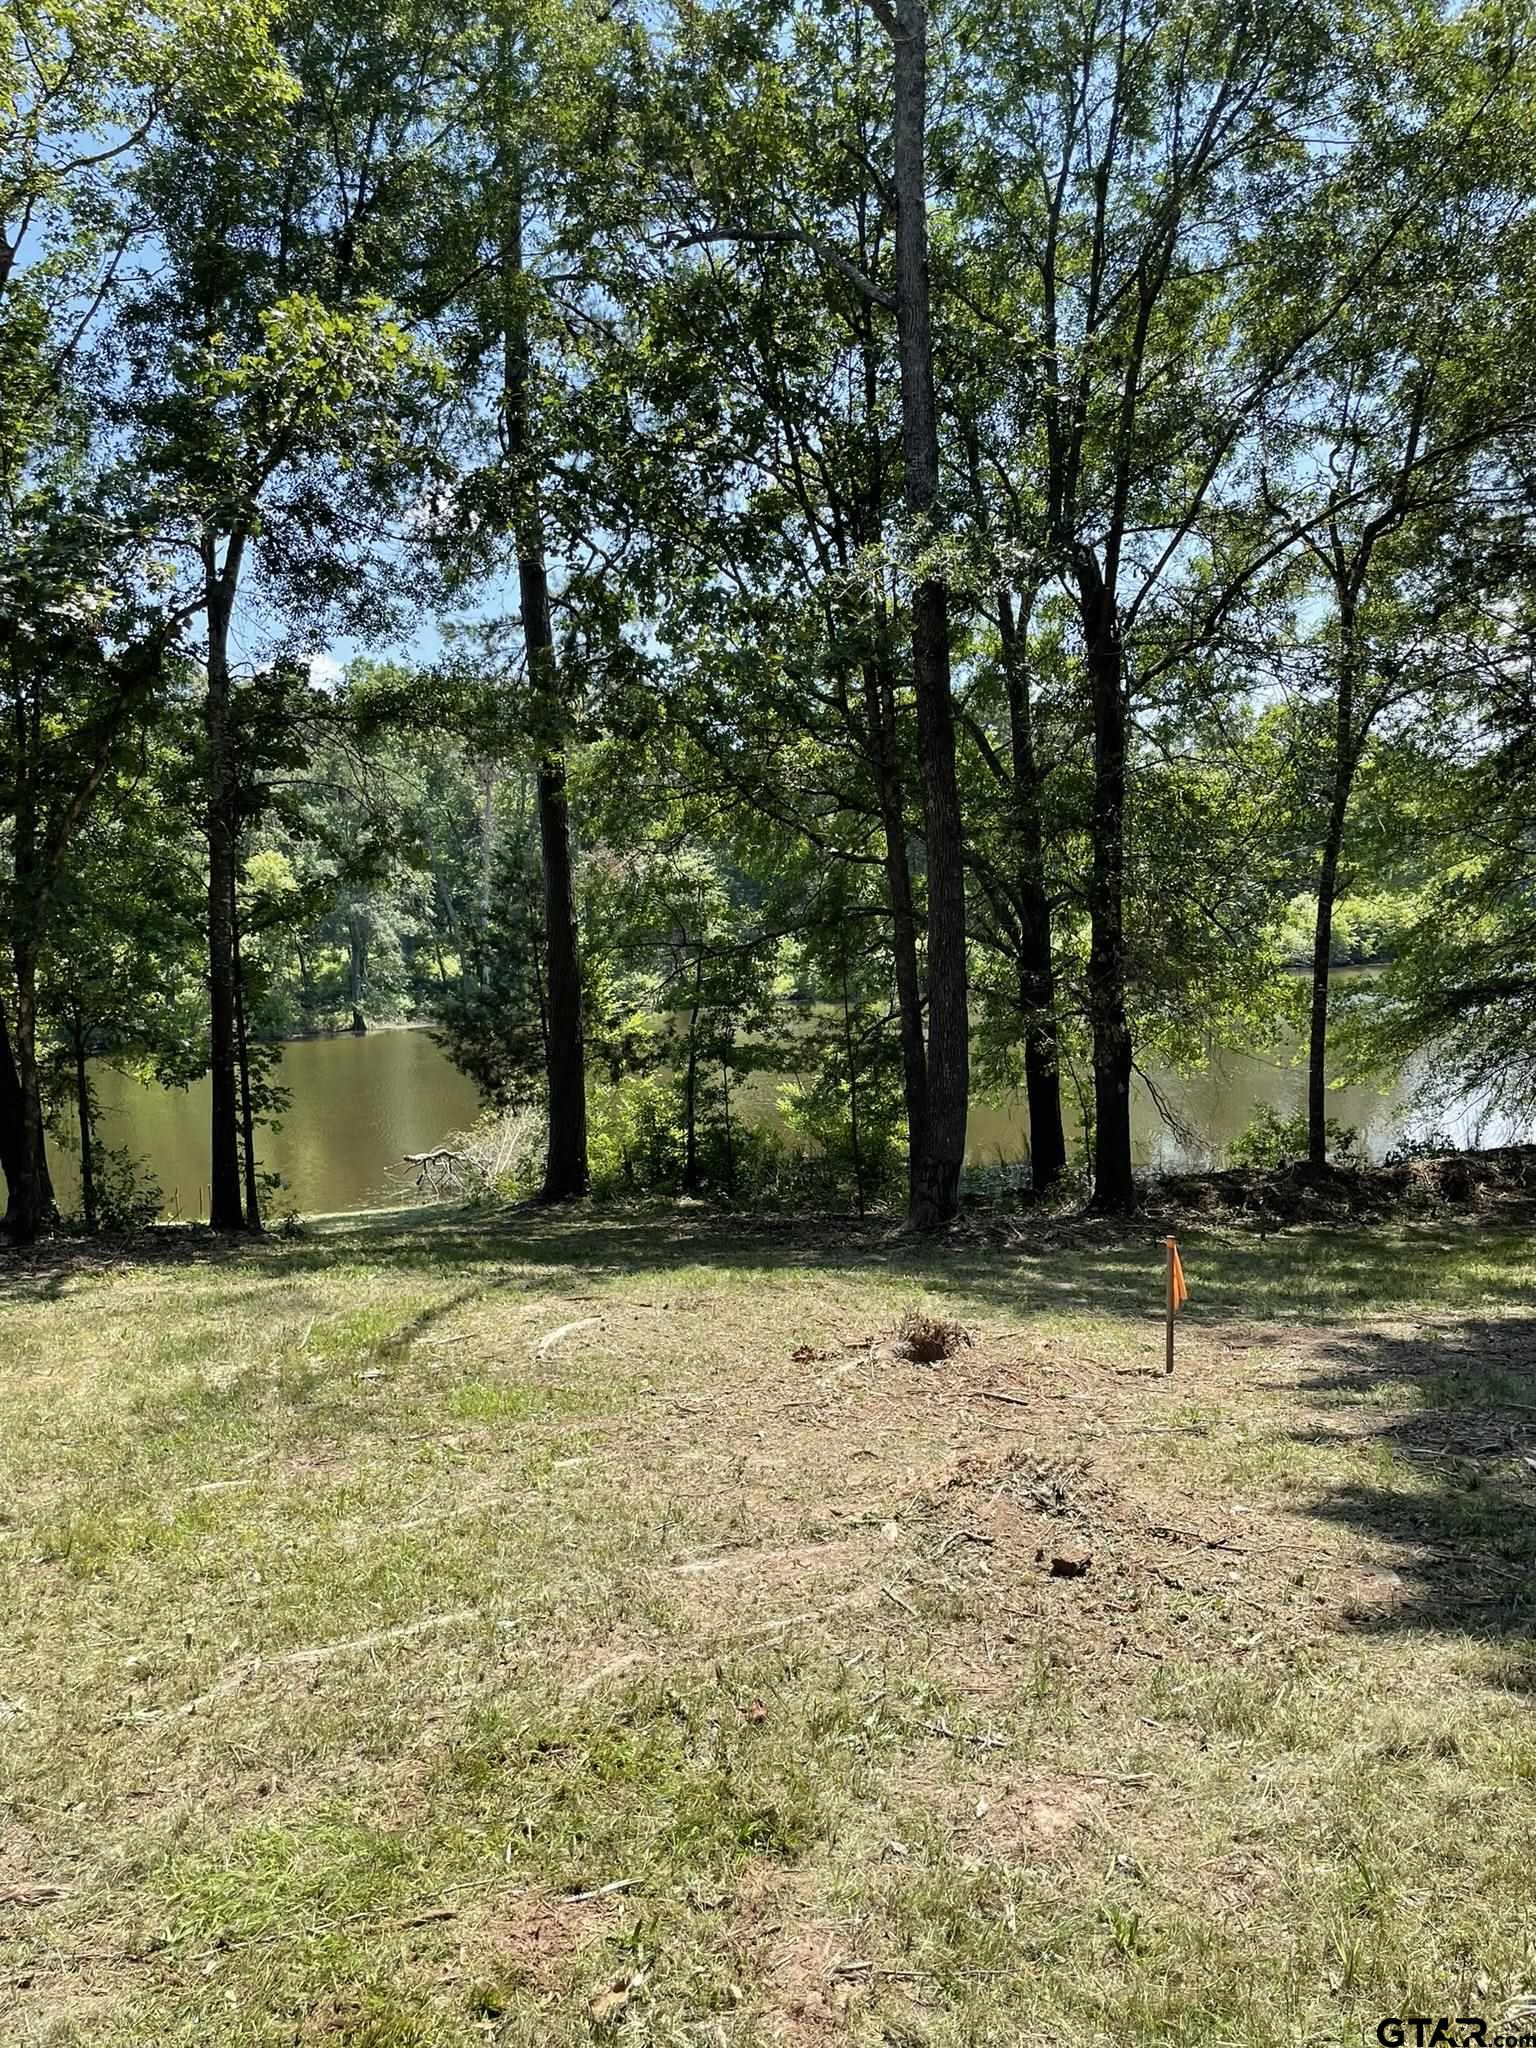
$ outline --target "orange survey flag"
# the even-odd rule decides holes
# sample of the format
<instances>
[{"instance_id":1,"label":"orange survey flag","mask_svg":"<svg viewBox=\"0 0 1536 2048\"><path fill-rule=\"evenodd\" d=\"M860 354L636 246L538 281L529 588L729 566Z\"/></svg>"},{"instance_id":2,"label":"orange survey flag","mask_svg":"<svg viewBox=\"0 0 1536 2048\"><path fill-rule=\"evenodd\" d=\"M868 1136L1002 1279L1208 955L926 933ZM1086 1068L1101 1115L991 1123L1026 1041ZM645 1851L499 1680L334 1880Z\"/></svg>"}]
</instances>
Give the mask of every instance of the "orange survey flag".
<instances>
[{"instance_id":1,"label":"orange survey flag","mask_svg":"<svg viewBox=\"0 0 1536 2048\"><path fill-rule=\"evenodd\" d=\"M1188 1300L1188 1291L1180 1257L1175 1240L1171 1235L1167 1240L1170 1265L1170 1291L1172 1308L1177 1312Z\"/></svg>"}]
</instances>

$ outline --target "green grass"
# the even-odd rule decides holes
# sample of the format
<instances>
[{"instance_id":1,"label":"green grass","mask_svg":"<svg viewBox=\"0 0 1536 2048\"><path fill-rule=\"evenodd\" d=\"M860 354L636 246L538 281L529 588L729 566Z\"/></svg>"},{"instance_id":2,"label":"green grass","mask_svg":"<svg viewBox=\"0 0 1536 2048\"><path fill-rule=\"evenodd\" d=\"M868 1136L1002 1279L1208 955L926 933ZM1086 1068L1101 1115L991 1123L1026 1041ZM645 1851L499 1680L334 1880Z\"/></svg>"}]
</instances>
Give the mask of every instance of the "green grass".
<instances>
[{"instance_id":1,"label":"green grass","mask_svg":"<svg viewBox=\"0 0 1536 2048\"><path fill-rule=\"evenodd\" d=\"M435 1212L337 1222L300 1240L209 1254L188 1236L131 1261L48 1254L0 1273L0 1599L0 2043L101 2048L659 2044L1330 2044L1367 2038L1386 2013L1489 2013L1536 1989L1530 1898L1536 1549L1536 1257L1524 1239L1465 1226L1193 1239L1176 1377L1162 1377L1157 1247L1085 1229L1069 1244L911 1246L879 1226L811 1229L683 1211L476 1219ZM963 1320L977 1344L937 1367L909 1366L881 1347L911 1304ZM1053 1511L1014 1484L1021 1453L1063 1477ZM1051 1575L1064 1532L1093 1549L1086 1577Z\"/></svg>"}]
</instances>

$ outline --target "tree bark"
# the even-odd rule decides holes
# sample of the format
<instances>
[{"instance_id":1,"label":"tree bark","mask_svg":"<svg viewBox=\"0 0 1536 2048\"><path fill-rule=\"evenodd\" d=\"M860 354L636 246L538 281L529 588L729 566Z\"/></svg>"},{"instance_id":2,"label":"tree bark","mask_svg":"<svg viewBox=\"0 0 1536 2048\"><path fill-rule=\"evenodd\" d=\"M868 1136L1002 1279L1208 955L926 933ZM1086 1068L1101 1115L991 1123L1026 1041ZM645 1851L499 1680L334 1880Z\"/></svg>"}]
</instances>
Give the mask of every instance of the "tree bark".
<instances>
[{"instance_id":1,"label":"tree bark","mask_svg":"<svg viewBox=\"0 0 1536 2048\"><path fill-rule=\"evenodd\" d=\"M533 365L524 310L517 298L523 284L522 199L515 190L510 199L502 258L506 291L504 345L505 444L513 471L513 517L522 630L539 753L537 795L543 880L546 1019L545 1048L548 1134L542 1200L555 1203L584 1195L590 1186L580 952L575 903L564 742L566 720L551 620L542 510L530 418Z\"/></svg>"},{"instance_id":2,"label":"tree bark","mask_svg":"<svg viewBox=\"0 0 1536 2048\"><path fill-rule=\"evenodd\" d=\"M1312 954L1312 977L1308 1046L1307 1156L1310 1167L1322 1169L1327 1163L1327 1045L1333 916L1338 894L1338 877L1355 763L1355 691L1357 656L1357 613L1348 591L1340 589L1338 692L1335 705L1334 760L1328 815L1319 860L1316 913Z\"/></svg>"},{"instance_id":3,"label":"tree bark","mask_svg":"<svg viewBox=\"0 0 1536 2048\"><path fill-rule=\"evenodd\" d=\"M1045 880L1045 843L1025 646L1009 591L998 590L1000 633L1008 704L1017 868L1015 888L1019 911L1018 983L1023 1032L1026 1097L1029 1117L1032 1186L1045 1193L1059 1182L1067 1161L1061 1098L1059 1042L1051 903Z\"/></svg>"},{"instance_id":4,"label":"tree bark","mask_svg":"<svg viewBox=\"0 0 1536 2048\"><path fill-rule=\"evenodd\" d=\"M72 1047L74 1058L77 1116L80 1136L80 1159L82 1212L86 1230L94 1236L98 1227L98 1217L95 1178L93 1105L88 1073L83 1019L76 1013L72 1020Z\"/></svg>"},{"instance_id":5,"label":"tree bark","mask_svg":"<svg viewBox=\"0 0 1536 2048\"><path fill-rule=\"evenodd\" d=\"M363 1007L366 972L366 940L362 933L355 913L349 913L347 925L349 968L349 991L352 1016L351 1031L357 1035L366 1035L367 1027Z\"/></svg>"},{"instance_id":6,"label":"tree bark","mask_svg":"<svg viewBox=\"0 0 1536 2048\"><path fill-rule=\"evenodd\" d=\"M254 1233L263 1229L259 1191L258 1167L254 1134L255 1126L240 946L238 900L231 904L231 931L233 954L237 1066L240 1100L240 1129L244 1185L246 1227Z\"/></svg>"},{"instance_id":7,"label":"tree bark","mask_svg":"<svg viewBox=\"0 0 1536 2048\"><path fill-rule=\"evenodd\" d=\"M207 766L206 831L209 855L207 913L210 1018L210 1226L217 1231L239 1231L246 1221L242 1206L236 1056L236 1001L233 918L238 832L238 791L231 717L231 683L228 642L238 550L232 541L223 573L216 570L211 542L205 545L207 642L207 686L204 714Z\"/></svg>"},{"instance_id":8,"label":"tree bark","mask_svg":"<svg viewBox=\"0 0 1536 2048\"><path fill-rule=\"evenodd\" d=\"M1086 994L1093 1041L1094 1094L1093 1209L1102 1214L1128 1214L1137 1204L1132 1168L1131 1104L1132 1046L1125 1000L1124 887L1124 835L1128 726L1122 650L1113 602L1094 566L1083 566L1078 573L1093 713L1093 781L1089 891L1090 941Z\"/></svg>"},{"instance_id":9,"label":"tree bark","mask_svg":"<svg viewBox=\"0 0 1536 2048\"><path fill-rule=\"evenodd\" d=\"M681 1186L684 1193L697 1194L701 1184L697 1145L697 1035L702 975L702 953L696 963L694 997L689 1016L685 1095L685 1159Z\"/></svg>"},{"instance_id":10,"label":"tree bark","mask_svg":"<svg viewBox=\"0 0 1536 2048\"><path fill-rule=\"evenodd\" d=\"M925 1118L912 1165L910 1220L915 1228L936 1228L957 1214L965 1148L969 1071L965 885L950 668L948 592L941 575L922 575L912 599L913 679L922 775L928 871L927 956L929 994ZM939 455L933 365L925 186L926 8L922 0L892 0L876 9L891 34L894 58L893 159L896 203L895 292L901 392L904 496L916 546L930 545L939 492Z\"/></svg>"},{"instance_id":11,"label":"tree bark","mask_svg":"<svg viewBox=\"0 0 1536 2048\"><path fill-rule=\"evenodd\" d=\"M46 1142L36 1050L36 954L30 936L18 931L12 942L15 985L15 1028L11 1053L15 1076L16 1143L12 1149L14 1176L8 1171L8 1198L3 1227L13 1246L29 1245L36 1240L53 1207L53 1191L46 1161Z\"/></svg>"},{"instance_id":12,"label":"tree bark","mask_svg":"<svg viewBox=\"0 0 1536 2048\"><path fill-rule=\"evenodd\" d=\"M24 774L12 826L12 917L11 946L15 993L14 1038L9 1052L16 1078L15 1099L16 1141L11 1151L15 1174L8 1173L8 1199L3 1228L13 1245L33 1244L54 1205L46 1161L46 1148L36 1044L37 1008L36 984L39 931L46 886L40 868L39 825L32 782ZM18 760L35 762L40 744L39 718L35 702L28 706L18 689L15 711Z\"/></svg>"},{"instance_id":13,"label":"tree bark","mask_svg":"<svg viewBox=\"0 0 1536 2048\"><path fill-rule=\"evenodd\" d=\"M589 1186L588 1145L581 977L564 756L552 753L541 763L537 782L544 889L545 941L549 1027L545 1046L549 1121L543 1200L552 1203L585 1195Z\"/></svg>"},{"instance_id":14,"label":"tree bark","mask_svg":"<svg viewBox=\"0 0 1536 2048\"><path fill-rule=\"evenodd\" d=\"M26 1133L29 1120L24 1112L24 1087L4 1011L0 1008L0 1170L7 1183L8 1208L1 1226L14 1243L31 1242L55 1208L55 1195L47 1158L46 1137L39 1100L35 1121L37 1140L29 1174L34 1185L25 1200L32 1220L31 1237L16 1235L10 1205L18 1200L17 1189L28 1175L23 1163L27 1160Z\"/></svg>"},{"instance_id":15,"label":"tree bark","mask_svg":"<svg viewBox=\"0 0 1536 2048\"><path fill-rule=\"evenodd\" d=\"M848 1079L851 1153L855 1187L856 1214L861 1218L865 1215L865 1199L857 1082L846 957L842 961L842 997L845 1057Z\"/></svg>"},{"instance_id":16,"label":"tree bark","mask_svg":"<svg viewBox=\"0 0 1536 2048\"><path fill-rule=\"evenodd\" d=\"M0 1007L0 1170L6 1181L8 1198L13 1197L24 1172L25 1151L21 1084L4 1009Z\"/></svg>"},{"instance_id":17,"label":"tree bark","mask_svg":"<svg viewBox=\"0 0 1536 2048\"><path fill-rule=\"evenodd\" d=\"M892 932L892 955L903 1068L903 1087L908 1127L909 1206L915 1203L917 1187L916 1162L927 1124L927 1062L914 904L906 832L905 805L897 754L894 681L887 667L877 661L866 661L862 670L864 704L883 838L884 865Z\"/></svg>"}]
</instances>

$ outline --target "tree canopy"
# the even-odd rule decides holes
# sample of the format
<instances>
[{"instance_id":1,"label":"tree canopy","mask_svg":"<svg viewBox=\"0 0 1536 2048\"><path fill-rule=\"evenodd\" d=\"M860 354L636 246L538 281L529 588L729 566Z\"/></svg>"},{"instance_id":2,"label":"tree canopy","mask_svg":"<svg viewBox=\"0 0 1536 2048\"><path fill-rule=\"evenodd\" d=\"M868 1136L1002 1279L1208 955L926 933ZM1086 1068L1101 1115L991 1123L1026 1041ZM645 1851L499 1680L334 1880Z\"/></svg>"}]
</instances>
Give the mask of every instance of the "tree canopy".
<instances>
[{"instance_id":1,"label":"tree canopy","mask_svg":"<svg viewBox=\"0 0 1536 2048\"><path fill-rule=\"evenodd\" d=\"M371 7L29 2L9 10L0 165L0 1143L10 1238L25 1243L56 1220L50 1144L77 1143L86 1227L154 1211L98 1127L92 1061L210 1085L210 1222L262 1227L261 1128L282 1109L281 1040L297 1032L423 1021L496 1110L541 1117L540 1162L507 1183L554 1202L600 1187L905 1208L916 1228L944 1225L964 1199L967 1111L978 1089L1019 1091L1030 1131L1018 1190L1136 1206L1130 1103L1139 1075L1262 1043L1297 1059L1310 1169L1329 1170L1332 1085L1346 1074L1432 1070L1442 1092L1524 1120L1536 1105L1536 981L1529 836L1536 366L1536 52L1524 17L1492 2L1269 0L988 0Z\"/></svg>"}]
</instances>

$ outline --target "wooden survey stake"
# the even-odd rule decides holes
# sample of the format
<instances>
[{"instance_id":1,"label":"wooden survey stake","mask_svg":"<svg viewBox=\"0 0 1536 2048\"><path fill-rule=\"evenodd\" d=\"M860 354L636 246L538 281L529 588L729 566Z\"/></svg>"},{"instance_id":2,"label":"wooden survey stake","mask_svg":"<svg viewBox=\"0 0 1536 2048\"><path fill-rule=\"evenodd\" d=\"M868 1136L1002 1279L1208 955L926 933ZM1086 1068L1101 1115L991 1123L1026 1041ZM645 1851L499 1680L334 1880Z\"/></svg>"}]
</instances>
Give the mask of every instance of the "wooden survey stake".
<instances>
[{"instance_id":1,"label":"wooden survey stake","mask_svg":"<svg viewBox=\"0 0 1536 2048\"><path fill-rule=\"evenodd\" d=\"M1188 1292L1175 1238L1171 1235L1166 1238L1167 1265L1166 1286L1166 1338L1165 1373L1171 1375L1174 1368L1174 1318L1187 1299Z\"/></svg>"}]
</instances>

